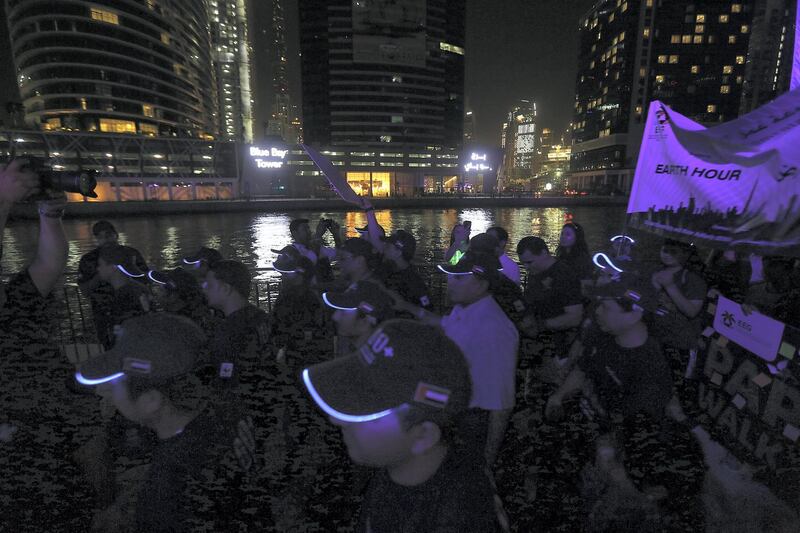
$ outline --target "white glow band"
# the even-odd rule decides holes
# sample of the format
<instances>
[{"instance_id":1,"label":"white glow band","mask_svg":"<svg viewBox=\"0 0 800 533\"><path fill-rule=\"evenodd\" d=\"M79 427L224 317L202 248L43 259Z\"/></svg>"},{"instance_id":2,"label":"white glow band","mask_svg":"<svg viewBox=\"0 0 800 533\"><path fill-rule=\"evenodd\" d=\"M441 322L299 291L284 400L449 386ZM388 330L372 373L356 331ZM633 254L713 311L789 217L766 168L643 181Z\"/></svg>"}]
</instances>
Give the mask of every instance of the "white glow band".
<instances>
[{"instance_id":1,"label":"white glow band","mask_svg":"<svg viewBox=\"0 0 800 533\"><path fill-rule=\"evenodd\" d=\"M304 369L302 374L304 383L312 397L317 404L325 413L334 418L345 422L358 423L371 421L379 419L391 414L394 409L390 409L376 413L367 415L349 415L338 411L325 402L316 390L311 381L308 369Z\"/></svg>"},{"instance_id":2,"label":"white glow band","mask_svg":"<svg viewBox=\"0 0 800 533\"><path fill-rule=\"evenodd\" d=\"M351 311L356 311L359 309L356 307L344 307L333 304L328 298L327 296L327 292L322 294L322 298L325 304L330 307L338 310Z\"/></svg>"},{"instance_id":3,"label":"white glow band","mask_svg":"<svg viewBox=\"0 0 800 533\"><path fill-rule=\"evenodd\" d=\"M203 260L189 261L185 258L183 258L183 262L188 265L199 265L202 261Z\"/></svg>"},{"instance_id":4,"label":"white glow band","mask_svg":"<svg viewBox=\"0 0 800 533\"><path fill-rule=\"evenodd\" d=\"M604 270L610 267L614 270L619 273L623 273L623 270L617 267L609 257L605 253L599 252L593 256L593 263L599 268ZM600 258L604 259L607 265L602 265L599 261Z\"/></svg>"},{"instance_id":5,"label":"white glow band","mask_svg":"<svg viewBox=\"0 0 800 533\"><path fill-rule=\"evenodd\" d=\"M619 239L623 239L628 240L632 245L636 242L633 238L627 235L616 235L610 239L611 243Z\"/></svg>"},{"instance_id":6,"label":"white glow band","mask_svg":"<svg viewBox=\"0 0 800 533\"><path fill-rule=\"evenodd\" d=\"M84 377L80 372L76 372L75 377L78 382L84 385L91 386L99 385L105 383L113 381L125 375L123 372L116 373L102 378L92 379Z\"/></svg>"},{"instance_id":7,"label":"white glow band","mask_svg":"<svg viewBox=\"0 0 800 533\"><path fill-rule=\"evenodd\" d=\"M437 268L442 272L446 274L456 276L471 275L474 273L472 272L450 272L445 269L442 265L437 265Z\"/></svg>"},{"instance_id":8,"label":"white glow band","mask_svg":"<svg viewBox=\"0 0 800 533\"><path fill-rule=\"evenodd\" d=\"M161 285L165 285L168 283L161 281L160 281L153 276L153 271L152 270L147 273L149 279L154 282Z\"/></svg>"},{"instance_id":9,"label":"white glow band","mask_svg":"<svg viewBox=\"0 0 800 533\"><path fill-rule=\"evenodd\" d=\"M140 278L145 276L145 274L133 274L129 272L121 265L116 265L117 267L121 272L129 277L136 278Z\"/></svg>"}]
</instances>

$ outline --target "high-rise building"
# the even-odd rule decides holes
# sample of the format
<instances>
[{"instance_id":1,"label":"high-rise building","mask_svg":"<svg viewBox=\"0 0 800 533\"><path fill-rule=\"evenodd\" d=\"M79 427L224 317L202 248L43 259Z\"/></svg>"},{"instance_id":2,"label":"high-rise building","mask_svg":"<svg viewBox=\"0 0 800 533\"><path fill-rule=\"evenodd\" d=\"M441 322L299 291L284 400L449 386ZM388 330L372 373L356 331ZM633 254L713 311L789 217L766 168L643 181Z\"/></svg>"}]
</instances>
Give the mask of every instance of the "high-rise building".
<instances>
[{"instance_id":1,"label":"high-rise building","mask_svg":"<svg viewBox=\"0 0 800 533\"><path fill-rule=\"evenodd\" d=\"M521 180L530 179L535 173L535 165L538 146L538 134L536 128L536 120L537 114L535 101L524 99L518 102L509 112L502 130L503 138L501 144L504 151L504 165L505 177L510 180Z\"/></svg>"},{"instance_id":2,"label":"high-rise building","mask_svg":"<svg viewBox=\"0 0 800 533\"><path fill-rule=\"evenodd\" d=\"M763 29L772 19L779 28L788 21L785 14L777 16L765 4L795 4L795 0L731 0L708 2L681 0L658 2L651 0L600 0L580 21L579 65L577 78L571 165L570 187L576 189L630 188L649 102L659 100L696 121L710 125L735 119L742 109L755 107L744 103L772 98L788 87L788 82L770 83L766 91L755 80L765 81L763 69L775 71L780 40L759 47L773 50L772 59L765 65L757 47L751 37L756 26ZM754 16L759 4L764 12L760 23ZM744 89L746 79L754 80L748 91ZM786 62L789 54L784 51L781 61ZM770 31L759 29L765 36Z\"/></svg>"},{"instance_id":3,"label":"high-rise building","mask_svg":"<svg viewBox=\"0 0 800 533\"><path fill-rule=\"evenodd\" d=\"M463 144L464 96L465 0L405 0L368 2L360 0L303 0L299 7L304 142L353 157L367 157L368 161L342 161L346 171L370 186L359 186L363 191L373 187L378 180L382 190L393 190L401 181L406 187L456 188L443 183L457 183L460 151ZM430 185L429 178L440 185Z\"/></svg>"},{"instance_id":4,"label":"high-rise building","mask_svg":"<svg viewBox=\"0 0 800 533\"><path fill-rule=\"evenodd\" d=\"M424 149L459 148L462 142L464 106L463 72L464 68L464 2L437 0L399 0L395 2L334 1L308 0L300 3L304 130L306 142L323 146L349 146L389 150L398 147Z\"/></svg>"},{"instance_id":5,"label":"high-rise building","mask_svg":"<svg viewBox=\"0 0 800 533\"><path fill-rule=\"evenodd\" d=\"M267 136L286 140L293 136L292 142L297 142L297 134L290 135L292 106L289 91L287 71L287 54L285 34L285 20L283 9L282 0L273 0L272 4L271 25L271 35L269 52L272 75L272 101L270 117L267 123L266 132Z\"/></svg>"},{"instance_id":6,"label":"high-rise building","mask_svg":"<svg viewBox=\"0 0 800 533\"><path fill-rule=\"evenodd\" d=\"M471 110L467 110L464 117L464 122L463 137L465 145L474 142L475 138L476 126L475 113Z\"/></svg>"},{"instance_id":7,"label":"high-rise building","mask_svg":"<svg viewBox=\"0 0 800 533\"><path fill-rule=\"evenodd\" d=\"M217 112L220 122L220 135L222 139L253 142L253 127L250 60L252 54L248 34L248 24L246 0L207 0L210 22L213 65L216 80L218 97Z\"/></svg>"},{"instance_id":8,"label":"high-rise building","mask_svg":"<svg viewBox=\"0 0 800 533\"><path fill-rule=\"evenodd\" d=\"M91 2L41 2L37 0L6 0L6 16L11 39L17 79L28 126L48 130L82 131L204 138L214 138L219 128L214 106L216 97L210 52L208 11L204 0L148 0L136 3L102 0Z\"/></svg>"}]
</instances>

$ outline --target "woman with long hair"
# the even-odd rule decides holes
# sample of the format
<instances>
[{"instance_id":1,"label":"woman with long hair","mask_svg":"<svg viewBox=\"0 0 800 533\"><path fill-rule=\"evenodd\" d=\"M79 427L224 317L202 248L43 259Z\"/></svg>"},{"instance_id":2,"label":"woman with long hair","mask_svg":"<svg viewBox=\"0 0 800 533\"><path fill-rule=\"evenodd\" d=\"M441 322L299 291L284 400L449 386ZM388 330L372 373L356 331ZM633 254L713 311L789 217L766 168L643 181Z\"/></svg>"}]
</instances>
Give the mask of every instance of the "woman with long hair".
<instances>
[{"instance_id":1,"label":"woman with long hair","mask_svg":"<svg viewBox=\"0 0 800 533\"><path fill-rule=\"evenodd\" d=\"M593 270L590 253L586 241L584 231L581 225L573 222L568 222L562 228L558 246L556 252L556 258L567 263L582 282L592 279Z\"/></svg>"}]
</instances>

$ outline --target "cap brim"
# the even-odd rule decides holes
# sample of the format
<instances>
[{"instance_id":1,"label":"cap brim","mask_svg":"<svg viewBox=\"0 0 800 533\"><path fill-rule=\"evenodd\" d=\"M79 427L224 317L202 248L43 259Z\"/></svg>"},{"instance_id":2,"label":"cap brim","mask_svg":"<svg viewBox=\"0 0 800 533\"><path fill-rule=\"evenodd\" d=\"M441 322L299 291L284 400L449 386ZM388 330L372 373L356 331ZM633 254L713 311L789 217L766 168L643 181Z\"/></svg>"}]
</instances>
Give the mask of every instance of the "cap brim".
<instances>
[{"instance_id":1,"label":"cap brim","mask_svg":"<svg viewBox=\"0 0 800 533\"><path fill-rule=\"evenodd\" d=\"M93 386L113 381L125 375L123 368L121 356L112 349L100 355L89 360L80 366L75 375L76 380L83 385L89 386Z\"/></svg>"},{"instance_id":2,"label":"cap brim","mask_svg":"<svg viewBox=\"0 0 800 533\"><path fill-rule=\"evenodd\" d=\"M437 269L446 274L451 275L470 275L474 273L470 270L471 271L464 271L463 268L459 268L458 265L453 265L444 263L437 265Z\"/></svg>"},{"instance_id":3,"label":"cap brim","mask_svg":"<svg viewBox=\"0 0 800 533\"><path fill-rule=\"evenodd\" d=\"M159 285L167 285L169 281L168 275L162 271L158 271L152 270L148 272L147 277L153 282Z\"/></svg>"},{"instance_id":4,"label":"cap brim","mask_svg":"<svg viewBox=\"0 0 800 533\"><path fill-rule=\"evenodd\" d=\"M115 265L122 273L131 278L142 278L147 275L138 268L134 265L128 265L127 267L120 264Z\"/></svg>"},{"instance_id":5,"label":"cap brim","mask_svg":"<svg viewBox=\"0 0 800 533\"><path fill-rule=\"evenodd\" d=\"M329 416L340 421L352 423L365 422L385 417L402 404L393 405L385 400L386 391L378 389L369 378L368 371L359 354L356 353L304 369L302 374L303 382L315 403Z\"/></svg>"},{"instance_id":6,"label":"cap brim","mask_svg":"<svg viewBox=\"0 0 800 533\"><path fill-rule=\"evenodd\" d=\"M355 311L358 309L357 305L350 301L345 292L344 293L324 292L322 296L323 301L327 306L338 310Z\"/></svg>"}]
</instances>

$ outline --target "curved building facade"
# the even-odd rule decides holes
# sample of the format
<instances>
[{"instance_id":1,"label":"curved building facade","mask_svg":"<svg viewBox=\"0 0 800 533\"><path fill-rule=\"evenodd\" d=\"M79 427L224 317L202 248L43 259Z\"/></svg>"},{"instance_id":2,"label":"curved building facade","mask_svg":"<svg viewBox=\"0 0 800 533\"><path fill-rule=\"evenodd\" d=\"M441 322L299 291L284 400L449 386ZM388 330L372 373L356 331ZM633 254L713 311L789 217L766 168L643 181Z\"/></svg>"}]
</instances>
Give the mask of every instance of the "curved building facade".
<instances>
[{"instance_id":1,"label":"curved building facade","mask_svg":"<svg viewBox=\"0 0 800 533\"><path fill-rule=\"evenodd\" d=\"M204 0L63 0L56 2L41 0L6 0L7 16L18 83L28 124L46 130L81 131L203 138L216 138L219 128L212 61L207 4Z\"/></svg>"}]
</instances>

